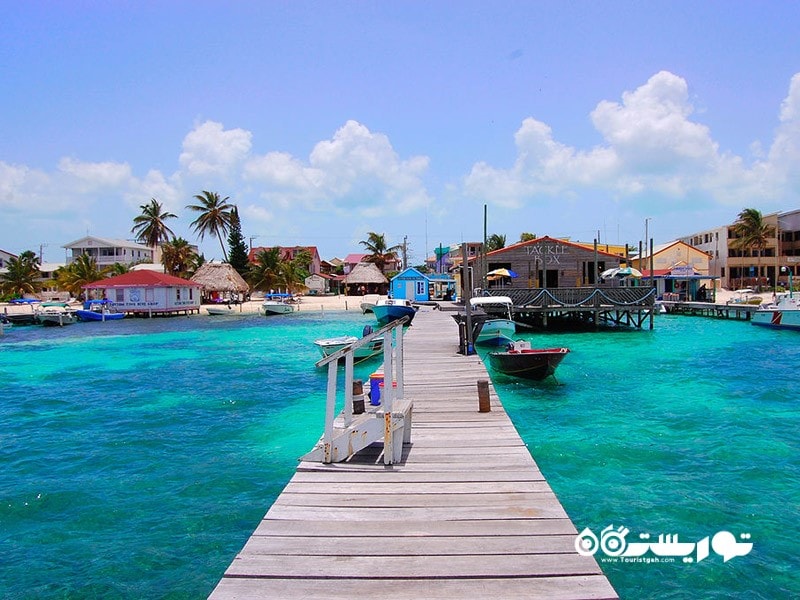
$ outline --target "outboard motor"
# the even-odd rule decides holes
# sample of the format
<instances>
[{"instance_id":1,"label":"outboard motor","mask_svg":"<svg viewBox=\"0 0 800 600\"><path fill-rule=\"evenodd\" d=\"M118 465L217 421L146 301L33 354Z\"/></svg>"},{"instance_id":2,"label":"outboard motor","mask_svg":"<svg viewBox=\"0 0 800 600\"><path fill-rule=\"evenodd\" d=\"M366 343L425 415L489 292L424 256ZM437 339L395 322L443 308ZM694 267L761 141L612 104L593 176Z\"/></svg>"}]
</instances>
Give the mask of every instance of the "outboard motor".
<instances>
[{"instance_id":1,"label":"outboard motor","mask_svg":"<svg viewBox=\"0 0 800 600\"><path fill-rule=\"evenodd\" d=\"M362 332L362 337L365 337L370 334L373 333L373 329L371 325L365 325L365 326Z\"/></svg>"}]
</instances>

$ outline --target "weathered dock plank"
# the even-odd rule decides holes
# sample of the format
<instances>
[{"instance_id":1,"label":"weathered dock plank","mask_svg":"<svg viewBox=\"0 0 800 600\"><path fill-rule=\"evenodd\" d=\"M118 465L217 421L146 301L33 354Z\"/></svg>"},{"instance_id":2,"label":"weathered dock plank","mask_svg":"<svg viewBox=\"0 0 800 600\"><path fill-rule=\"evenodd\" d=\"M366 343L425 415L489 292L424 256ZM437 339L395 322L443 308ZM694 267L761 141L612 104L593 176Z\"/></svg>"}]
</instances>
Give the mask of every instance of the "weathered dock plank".
<instances>
[{"instance_id":1,"label":"weathered dock plank","mask_svg":"<svg viewBox=\"0 0 800 600\"><path fill-rule=\"evenodd\" d=\"M401 461L384 465L382 443L374 444L342 463L303 462L210 596L214 600L238 598L461 598L465 597L595 599L618 597L593 558L579 555L573 547L577 530L545 480L490 385L491 413L478 413L477 381L489 377L479 357L457 355L457 325L450 316L436 311L419 312L405 339L405 398L414 401L411 443L404 446Z\"/></svg>"}]
</instances>

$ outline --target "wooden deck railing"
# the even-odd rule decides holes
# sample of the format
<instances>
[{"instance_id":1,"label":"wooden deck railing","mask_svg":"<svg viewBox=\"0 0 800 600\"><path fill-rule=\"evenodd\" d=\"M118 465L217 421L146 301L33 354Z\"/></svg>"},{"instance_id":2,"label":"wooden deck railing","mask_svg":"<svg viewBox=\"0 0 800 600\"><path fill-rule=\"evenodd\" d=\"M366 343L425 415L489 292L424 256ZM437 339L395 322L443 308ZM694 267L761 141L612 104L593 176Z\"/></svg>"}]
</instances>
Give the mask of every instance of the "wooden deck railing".
<instances>
[{"instance_id":1,"label":"wooden deck railing","mask_svg":"<svg viewBox=\"0 0 800 600\"><path fill-rule=\"evenodd\" d=\"M374 411L373 417L380 416L384 417L383 438L385 450L384 462L390 465L396 458L395 445L392 437L396 427L395 403L404 399L403 362L403 325L408 321L408 317L403 317L384 326L376 331L361 338L352 344L316 362L317 367L328 366L328 374L324 433L320 441L322 452L321 459L325 464L346 458L336 449L335 440L338 429L339 436L351 434L351 430L359 424L354 424L353 397L353 381L354 351L378 337L383 335L383 363L384 385L380 400L380 411ZM337 416L335 412L338 382L338 363L341 358L345 359L344 380L344 403L341 426L337 427L335 423Z\"/></svg>"}]
</instances>

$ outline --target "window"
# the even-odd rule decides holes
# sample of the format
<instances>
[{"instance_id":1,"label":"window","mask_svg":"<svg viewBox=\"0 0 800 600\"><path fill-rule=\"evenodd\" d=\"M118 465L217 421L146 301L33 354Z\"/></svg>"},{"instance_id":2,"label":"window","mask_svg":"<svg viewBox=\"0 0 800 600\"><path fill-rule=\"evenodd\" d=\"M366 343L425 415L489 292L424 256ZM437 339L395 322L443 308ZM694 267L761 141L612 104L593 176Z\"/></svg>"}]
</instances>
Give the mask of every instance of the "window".
<instances>
[{"instance_id":1,"label":"window","mask_svg":"<svg viewBox=\"0 0 800 600\"><path fill-rule=\"evenodd\" d=\"M181 300L181 289L183 288L176 288L176 300L179 301Z\"/></svg>"},{"instance_id":2,"label":"window","mask_svg":"<svg viewBox=\"0 0 800 600\"><path fill-rule=\"evenodd\" d=\"M115 290L115 302L118 303L124 303L125 298L124 297L124 289L122 288L118 288L116 289Z\"/></svg>"}]
</instances>

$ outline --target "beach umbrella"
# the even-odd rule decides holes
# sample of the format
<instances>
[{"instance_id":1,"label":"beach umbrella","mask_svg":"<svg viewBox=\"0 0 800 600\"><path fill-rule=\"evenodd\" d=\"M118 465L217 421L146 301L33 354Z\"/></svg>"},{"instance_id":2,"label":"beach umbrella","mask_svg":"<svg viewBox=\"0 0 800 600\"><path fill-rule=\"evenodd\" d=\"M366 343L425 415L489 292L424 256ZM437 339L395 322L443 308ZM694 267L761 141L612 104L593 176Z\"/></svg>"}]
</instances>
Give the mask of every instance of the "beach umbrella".
<instances>
[{"instance_id":1,"label":"beach umbrella","mask_svg":"<svg viewBox=\"0 0 800 600\"><path fill-rule=\"evenodd\" d=\"M488 272L486 276L493 277L507 277L516 278L517 274L512 270L505 268L499 268Z\"/></svg>"},{"instance_id":2,"label":"beach umbrella","mask_svg":"<svg viewBox=\"0 0 800 600\"><path fill-rule=\"evenodd\" d=\"M616 277L621 279L631 277L636 278L640 278L644 275L638 270L631 267L617 267L615 268L607 269L600 274L600 279L608 279Z\"/></svg>"},{"instance_id":3,"label":"beach umbrella","mask_svg":"<svg viewBox=\"0 0 800 600\"><path fill-rule=\"evenodd\" d=\"M632 267L623 267L618 269L616 276L619 277L629 277L640 278L644 275L640 271Z\"/></svg>"}]
</instances>

